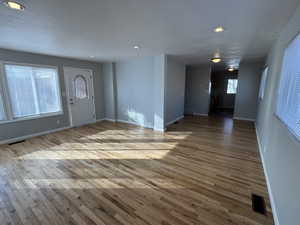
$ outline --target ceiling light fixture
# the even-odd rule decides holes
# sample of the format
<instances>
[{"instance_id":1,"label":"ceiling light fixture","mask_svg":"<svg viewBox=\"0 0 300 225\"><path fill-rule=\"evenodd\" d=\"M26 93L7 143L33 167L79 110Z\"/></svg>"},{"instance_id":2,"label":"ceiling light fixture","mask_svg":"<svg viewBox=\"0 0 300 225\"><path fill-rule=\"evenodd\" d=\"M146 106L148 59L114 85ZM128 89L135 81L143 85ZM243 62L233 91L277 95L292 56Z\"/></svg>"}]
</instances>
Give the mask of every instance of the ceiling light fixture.
<instances>
[{"instance_id":1,"label":"ceiling light fixture","mask_svg":"<svg viewBox=\"0 0 300 225\"><path fill-rule=\"evenodd\" d=\"M136 45L132 48L136 49L140 49L141 48L137 45Z\"/></svg>"},{"instance_id":2,"label":"ceiling light fixture","mask_svg":"<svg viewBox=\"0 0 300 225\"><path fill-rule=\"evenodd\" d=\"M228 68L229 73L230 72L233 72L235 69L232 67Z\"/></svg>"},{"instance_id":3,"label":"ceiling light fixture","mask_svg":"<svg viewBox=\"0 0 300 225\"><path fill-rule=\"evenodd\" d=\"M215 57L210 60L214 63L218 63L221 62L221 58L217 57Z\"/></svg>"},{"instance_id":4,"label":"ceiling light fixture","mask_svg":"<svg viewBox=\"0 0 300 225\"><path fill-rule=\"evenodd\" d=\"M17 2L13 1L4 1L3 4L11 9L12 9L20 11L24 11L25 7L21 4Z\"/></svg>"},{"instance_id":5,"label":"ceiling light fixture","mask_svg":"<svg viewBox=\"0 0 300 225\"><path fill-rule=\"evenodd\" d=\"M219 26L215 28L214 31L215 33L219 33L224 31L224 28L221 26Z\"/></svg>"}]
</instances>

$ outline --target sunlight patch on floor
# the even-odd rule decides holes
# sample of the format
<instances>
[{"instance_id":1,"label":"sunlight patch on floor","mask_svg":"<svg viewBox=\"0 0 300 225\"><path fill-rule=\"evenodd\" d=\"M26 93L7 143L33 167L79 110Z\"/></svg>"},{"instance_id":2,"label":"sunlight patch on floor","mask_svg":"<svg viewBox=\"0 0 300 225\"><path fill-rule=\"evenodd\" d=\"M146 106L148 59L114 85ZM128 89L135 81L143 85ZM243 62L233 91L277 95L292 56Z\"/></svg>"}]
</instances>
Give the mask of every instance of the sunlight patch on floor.
<instances>
[{"instance_id":1,"label":"sunlight patch on floor","mask_svg":"<svg viewBox=\"0 0 300 225\"><path fill-rule=\"evenodd\" d=\"M82 151L89 150L97 150L101 151L102 150L116 150L120 148L120 143L68 143L62 143L62 144L51 146L45 146L46 149L57 151L57 150L70 149L82 149ZM160 142L155 143L155 142L146 143L142 143L136 142L138 143L122 143L122 149L131 150L136 150L153 149L153 151L157 149L173 149L177 146L178 142L168 142L164 143Z\"/></svg>"},{"instance_id":2,"label":"sunlight patch on floor","mask_svg":"<svg viewBox=\"0 0 300 225\"><path fill-rule=\"evenodd\" d=\"M62 189L122 189L126 188L137 189L151 189L159 187L162 188L175 189L184 188L184 186L176 184L170 179L166 179L154 178L144 180L144 179L117 178L107 178L85 179L80 179L65 178L61 179L25 179L15 180L10 182L13 187L17 189L39 189L43 188Z\"/></svg>"},{"instance_id":3,"label":"sunlight patch on floor","mask_svg":"<svg viewBox=\"0 0 300 225\"><path fill-rule=\"evenodd\" d=\"M89 159L93 160L94 159L160 159L166 156L169 152L169 150L136 150L114 151L102 151L98 150L94 151L84 151L86 150L78 151L69 150L67 151L49 151L45 150L43 151L38 151L31 153L18 157L18 159L29 160L45 159L46 160L67 160L80 159L84 160Z\"/></svg>"}]
</instances>

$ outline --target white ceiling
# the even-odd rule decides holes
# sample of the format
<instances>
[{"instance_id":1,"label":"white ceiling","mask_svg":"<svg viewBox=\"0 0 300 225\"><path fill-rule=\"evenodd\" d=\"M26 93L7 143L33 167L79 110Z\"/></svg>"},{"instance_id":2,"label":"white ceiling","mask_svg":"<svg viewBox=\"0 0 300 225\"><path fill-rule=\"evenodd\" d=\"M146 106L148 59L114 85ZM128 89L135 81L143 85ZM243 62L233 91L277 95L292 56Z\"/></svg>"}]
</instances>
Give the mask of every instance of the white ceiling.
<instances>
[{"instance_id":1,"label":"white ceiling","mask_svg":"<svg viewBox=\"0 0 300 225\"><path fill-rule=\"evenodd\" d=\"M22 0L27 10L21 12L9 9L3 5L0 6L0 48L13 49L38 53L99 61L109 61L142 55L156 55L164 53L174 55L187 64L202 64L207 62L218 50L226 63L237 62L242 59L256 59L265 57L271 45L300 2L299 0L81 0ZM218 25L225 26L226 32L215 34L212 29ZM135 44L141 46L140 50L132 49Z\"/></svg>"}]
</instances>

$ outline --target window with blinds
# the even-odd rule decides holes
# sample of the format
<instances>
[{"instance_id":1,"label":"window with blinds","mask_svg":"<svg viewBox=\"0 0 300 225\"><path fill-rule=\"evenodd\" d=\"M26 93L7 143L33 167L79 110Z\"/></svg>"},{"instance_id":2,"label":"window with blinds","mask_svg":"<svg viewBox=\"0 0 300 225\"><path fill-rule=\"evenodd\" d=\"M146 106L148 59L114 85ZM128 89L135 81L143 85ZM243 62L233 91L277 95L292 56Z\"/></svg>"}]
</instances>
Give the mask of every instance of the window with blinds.
<instances>
[{"instance_id":1,"label":"window with blinds","mask_svg":"<svg viewBox=\"0 0 300 225\"><path fill-rule=\"evenodd\" d=\"M12 114L12 118L21 118L33 116L41 116L45 114L56 114L62 112L61 104L57 68L46 68L35 66L16 65L10 64L5 64L5 73L7 82L7 86L9 97L9 102L11 106Z\"/></svg>"},{"instance_id":2,"label":"window with blinds","mask_svg":"<svg viewBox=\"0 0 300 225\"><path fill-rule=\"evenodd\" d=\"M276 113L279 118L284 122L292 133L300 140L300 34L289 44L285 51L282 67L280 84L279 85L277 105Z\"/></svg>"}]
</instances>

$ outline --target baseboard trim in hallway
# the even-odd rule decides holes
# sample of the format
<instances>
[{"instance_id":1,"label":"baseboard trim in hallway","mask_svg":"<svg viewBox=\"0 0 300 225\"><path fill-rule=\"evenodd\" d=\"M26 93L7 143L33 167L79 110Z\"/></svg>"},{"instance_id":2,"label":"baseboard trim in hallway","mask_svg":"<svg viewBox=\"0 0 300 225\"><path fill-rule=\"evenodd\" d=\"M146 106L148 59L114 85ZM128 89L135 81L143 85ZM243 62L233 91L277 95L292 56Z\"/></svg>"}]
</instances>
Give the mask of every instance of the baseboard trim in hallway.
<instances>
[{"instance_id":1,"label":"baseboard trim in hallway","mask_svg":"<svg viewBox=\"0 0 300 225\"><path fill-rule=\"evenodd\" d=\"M235 120L239 120L248 121L255 122L255 119L246 118L242 117L236 117L232 118Z\"/></svg>"},{"instance_id":2,"label":"baseboard trim in hallway","mask_svg":"<svg viewBox=\"0 0 300 225\"><path fill-rule=\"evenodd\" d=\"M269 177L266 167L265 159L264 158L263 151L259 135L256 124L255 125L255 129L257 140L259 151L263 167L264 172L266 179L267 186L270 200L271 208L272 208L273 216L275 224L276 225L280 225L277 212L277 209L273 195L272 189L270 184Z\"/></svg>"},{"instance_id":3,"label":"baseboard trim in hallway","mask_svg":"<svg viewBox=\"0 0 300 225\"><path fill-rule=\"evenodd\" d=\"M123 120L118 119L117 122L123 123L130 124L138 126L142 128L146 128L153 129L153 126L142 125L138 123L133 121Z\"/></svg>"},{"instance_id":4,"label":"baseboard trim in hallway","mask_svg":"<svg viewBox=\"0 0 300 225\"><path fill-rule=\"evenodd\" d=\"M138 126L142 128L146 128L153 129L153 126L142 125L136 122L132 121L117 119L104 118L96 121L98 122L105 121L114 122L114 123L118 122L123 123L130 124Z\"/></svg>"},{"instance_id":5,"label":"baseboard trim in hallway","mask_svg":"<svg viewBox=\"0 0 300 225\"><path fill-rule=\"evenodd\" d=\"M166 126L168 126L184 118L184 115L183 115L181 116L180 116L173 120L169 122L167 122Z\"/></svg>"},{"instance_id":6,"label":"baseboard trim in hallway","mask_svg":"<svg viewBox=\"0 0 300 225\"><path fill-rule=\"evenodd\" d=\"M197 116L209 116L208 113L192 113L192 115Z\"/></svg>"}]
</instances>

